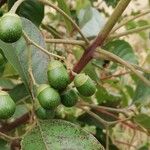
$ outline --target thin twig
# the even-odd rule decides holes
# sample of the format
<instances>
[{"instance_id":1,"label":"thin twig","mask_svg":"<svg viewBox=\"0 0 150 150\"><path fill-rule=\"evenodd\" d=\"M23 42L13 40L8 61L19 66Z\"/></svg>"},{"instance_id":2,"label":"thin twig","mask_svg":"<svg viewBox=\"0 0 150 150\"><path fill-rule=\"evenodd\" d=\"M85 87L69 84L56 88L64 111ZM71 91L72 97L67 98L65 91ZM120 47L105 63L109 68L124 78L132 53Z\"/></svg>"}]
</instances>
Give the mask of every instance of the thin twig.
<instances>
[{"instance_id":1,"label":"thin twig","mask_svg":"<svg viewBox=\"0 0 150 150\"><path fill-rule=\"evenodd\" d=\"M110 35L108 39L110 40L111 39L117 38L128 35L140 32L144 30L150 29L150 25L144 25L146 26L139 27L134 29L128 30L124 32L116 34L114 34Z\"/></svg>"},{"instance_id":2,"label":"thin twig","mask_svg":"<svg viewBox=\"0 0 150 150\"><path fill-rule=\"evenodd\" d=\"M130 63L134 68L145 73L146 73L150 74L150 70L146 69L135 64Z\"/></svg>"},{"instance_id":3,"label":"thin twig","mask_svg":"<svg viewBox=\"0 0 150 150\"><path fill-rule=\"evenodd\" d=\"M87 103L82 101L83 102L78 103L80 104L78 105L87 106L94 109L94 108L97 109L103 109L111 112L122 113L126 115L126 110L127 112L128 108L124 109L119 109L108 107L96 105Z\"/></svg>"},{"instance_id":4,"label":"thin twig","mask_svg":"<svg viewBox=\"0 0 150 150\"><path fill-rule=\"evenodd\" d=\"M109 123L100 117L96 114L91 111L84 108L85 107L78 106L77 107L81 109L87 113L98 121L103 125L105 126L109 124Z\"/></svg>"},{"instance_id":5,"label":"thin twig","mask_svg":"<svg viewBox=\"0 0 150 150\"><path fill-rule=\"evenodd\" d=\"M40 46L29 38L29 37L23 30L23 34L24 38L28 40L28 42L38 48L46 54L50 56L53 56L63 60L66 58L61 56L60 56L53 53L48 52L47 50Z\"/></svg>"},{"instance_id":6,"label":"thin twig","mask_svg":"<svg viewBox=\"0 0 150 150\"><path fill-rule=\"evenodd\" d=\"M98 48L97 51L100 55L102 54L107 56L107 57L112 59L117 62L123 65L127 68L129 69L141 79L146 85L150 86L150 81L146 78L140 73L130 64L116 55L108 51L101 49Z\"/></svg>"},{"instance_id":7,"label":"thin twig","mask_svg":"<svg viewBox=\"0 0 150 150\"><path fill-rule=\"evenodd\" d=\"M0 133L0 138L1 138L7 141L11 141L19 138L17 137L12 137L5 134L1 132Z\"/></svg>"},{"instance_id":8,"label":"thin twig","mask_svg":"<svg viewBox=\"0 0 150 150\"><path fill-rule=\"evenodd\" d=\"M81 40L77 40L63 39L47 39L45 40L47 43L51 43L64 44L69 44L74 45L85 46L85 42Z\"/></svg>"},{"instance_id":9,"label":"thin twig","mask_svg":"<svg viewBox=\"0 0 150 150\"><path fill-rule=\"evenodd\" d=\"M47 6L51 7L57 11L61 14L67 19L70 21L80 34L86 43L86 44L90 44L89 40L86 38L82 32L79 27L73 20L71 17L58 7L54 5L50 2L46 0L37 0L40 2L45 5L49 5Z\"/></svg>"},{"instance_id":10,"label":"thin twig","mask_svg":"<svg viewBox=\"0 0 150 150\"><path fill-rule=\"evenodd\" d=\"M131 73L131 71L125 71L127 72L123 72L116 74L114 74L109 76L101 77L100 80L107 80L114 77L118 77Z\"/></svg>"},{"instance_id":11,"label":"thin twig","mask_svg":"<svg viewBox=\"0 0 150 150\"><path fill-rule=\"evenodd\" d=\"M98 121L103 125L106 127L107 126L116 125L114 124L118 123L118 121L112 121L110 122L111 121L106 121L99 116L93 112L77 104L76 107L79 107L77 108L81 109L87 113ZM120 120L119 121L120 122L123 122L129 119L127 118L128 119Z\"/></svg>"},{"instance_id":12,"label":"thin twig","mask_svg":"<svg viewBox=\"0 0 150 150\"><path fill-rule=\"evenodd\" d=\"M120 28L125 25L129 22L143 16L150 13L150 9L146 10L145 10L139 14L135 15L136 16L132 16L129 18L124 20L115 27L113 29L111 33L113 33Z\"/></svg>"},{"instance_id":13,"label":"thin twig","mask_svg":"<svg viewBox=\"0 0 150 150\"><path fill-rule=\"evenodd\" d=\"M106 126L106 150L109 150L109 126Z\"/></svg>"},{"instance_id":14,"label":"thin twig","mask_svg":"<svg viewBox=\"0 0 150 150\"><path fill-rule=\"evenodd\" d=\"M13 6L10 10L9 12L11 13L15 13L18 8L23 1L26 1L24 0L19 0L15 2Z\"/></svg>"}]
</instances>

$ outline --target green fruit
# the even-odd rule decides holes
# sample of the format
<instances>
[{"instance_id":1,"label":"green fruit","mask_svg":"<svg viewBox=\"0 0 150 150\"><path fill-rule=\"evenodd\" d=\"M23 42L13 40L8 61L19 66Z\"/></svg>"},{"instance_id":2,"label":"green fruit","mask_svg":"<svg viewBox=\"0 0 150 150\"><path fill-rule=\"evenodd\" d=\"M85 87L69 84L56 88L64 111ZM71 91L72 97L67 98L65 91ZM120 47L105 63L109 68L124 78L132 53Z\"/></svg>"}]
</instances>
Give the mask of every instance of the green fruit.
<instances>
[{"instance_id":1,"label":"green fruit","mask_svg":"<svg viewBox=\"0 0 150 150\"><path fill-rule=\"evenodd\" d=\"M66 91L64 91L61 95L61 102L64 106L68 107L72 107L73 106L77 103L78 99L78 96L75 90L74 89L70 89Z\"/></svg>"},{"instance_id":2,"label":"green fruit","mask_svg":"<svg viewBox=\"0 0 150 150\"><path fill-rule=\"evenodd\" d=\"M42 120L46 119L50 119L54 118L55 114L55 111L53 110L47 110L41 107L39 107L35 112L37 116L39 119L44 119Z\"/></svg>"},{"instance_id":3,"label":"green fruit","mask_svg":"<svg viewBox=\"0 0 150 150\"><path fill-rule=\"evenodd\" d=\"M18 15L9 13L7 13L3 15L0 19L0 39L5 42L7 43L11 43L15 42L20 39L20 38L22 35L22 23L20 17Z\"/></svg>"},{"instance_id":4,"label":"green fruit","mask_svg":"<svg viewBox=\"0 0 150 150\"><path fill-rule=\"evenodd\" d=\"M0 119L8 119L9 118L14 114L16 106L14 102L11 97L10 97L8 93L1 91L0 92Z\"/></svg>"},{"instance_id":5,"label":"green fruit","mask_svg":"<svg viewBox=\"0 0 150 150\"><path fill-rule=\"evenodd\" d=\"M45 109L55 109L60 103L60 96L58 92L54 89L49 86L50 85L43 84L39 86L37 92L38 90L37 97L41 106Z\"/></svg>"},{"instance_id":6,"label":"green fruit","mask_svg":"<svg viewBox=\"0 0 150 150\"><path fill-rule=\"evenodd\" d=\"M55 61L51 61L49 64L48 71L48 78L50 85L54 88L59 90L64 89L66 88L70 81L69 76L66 69L62 63L56 60L53 60Z\"/></svg>"},{"instance_id":7,"label":"green fruit","mask_svg":"<svg viewBox=\"0 0 150 150\"><path fill-rule=\"evenodd\" d=\"M96 91L96 87L94 83L91 78L87 75L86 76L83 72L82 74L79 74L75 77L74 82L75 85L80 94L86 97L92 96Z\"/></svg>"}]
</instances>

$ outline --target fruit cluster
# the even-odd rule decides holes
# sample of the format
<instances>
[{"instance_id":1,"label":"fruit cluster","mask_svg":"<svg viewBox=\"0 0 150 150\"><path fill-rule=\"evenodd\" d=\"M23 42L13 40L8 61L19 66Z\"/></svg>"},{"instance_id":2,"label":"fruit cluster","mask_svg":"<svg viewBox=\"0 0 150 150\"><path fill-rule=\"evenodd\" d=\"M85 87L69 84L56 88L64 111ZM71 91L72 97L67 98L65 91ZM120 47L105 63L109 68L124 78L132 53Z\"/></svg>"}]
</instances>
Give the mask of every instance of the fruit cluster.
<instances>
[{"instance_id":1,"label":"fruit cluster","mask_svg":"<svg viewBox=\"0 0 150 150\"><path fill-rule=\"evenodd\" d=\"M46 118L48 110L54 110L58 105L62 104L67 107L71 107L75 105L77 103L78 99L78 92L83 96L87 97L91 96L95 93L96 89L96 87L94 83L89 76L82 73L75 76L74 83L76 89L72 87L72 88L67 87L70 82L69 73L68 75L67 70L65 67L60 61L54 60L49 63L47 74L49 83L50 84L41 84L37 89L37 98L39 102L40 106L37 110L37 116L40 118Z\"/></svg>"},{"instance_id":2,"label":"fruit cluster","mask_svg":"<svg viewBox=\"0 0 150 150\"><path fill-rule=\"evenodd\" d=\"M83 96L87 97L91 96L95 93L96 89L96 87L94 83L90 78L90 77L84 74L84 73L76 75L75 79L74 80L74 84L76 88L67 88L67 87L70 82L69 73L68 75L67 70L65 67L60 61L54 60L49 63L48 70L47 72L49 84L43 84L38 86L37 91L37 98L39 102L40 106L37 108L36 113L38 117L42 119L46 119L54 115L52 115L55 109L58 105L62 104L67 107L71 107L75 105L77 103L78 99L78 92ZM0 39L4 42L8 43L12 43L15 42L21 38L22 34L22 23L20 18L18 15L10 13L5 13L0 19ZM6 92L0 91L0 119L6 119L12 116L15 110L15 104L11 98ZM0 64L4 64L3 63L5 59L2 53L0 53Z\"/></svg>"}]
</instances>

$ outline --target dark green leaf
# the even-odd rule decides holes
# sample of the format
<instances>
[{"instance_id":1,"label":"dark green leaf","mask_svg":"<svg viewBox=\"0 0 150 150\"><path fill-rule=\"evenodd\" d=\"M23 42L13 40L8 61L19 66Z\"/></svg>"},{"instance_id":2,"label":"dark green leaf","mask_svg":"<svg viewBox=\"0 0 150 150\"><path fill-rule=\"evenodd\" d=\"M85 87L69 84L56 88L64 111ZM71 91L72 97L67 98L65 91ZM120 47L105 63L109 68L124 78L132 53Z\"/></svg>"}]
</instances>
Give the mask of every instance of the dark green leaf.
<instances>
[{"instance_id":1,"label":"dark green leaf","mask_svg":"<svg viewBox=\"0 0 150 150\"><path fill-rule=\"evenodd\" d=\"M138 115L134 118L135 122L136 122L145 128L149 130L150 130L150 116L149 116L145 114L140 114Z\"/></svg>"},{"instance_id":2,"label":"dark green leaf","mask_svg":"<svg viewBox=\"0 0 150 150\"><path fill-rule=\"evenodd\" d=\"M4 89L10 89L14 88L16 84L10 79L4 78L0 78L0 87Z\"/></svg>"},{"instance_id":3,"label":"dark green leaf","mask_svg":"<svg viewBox=\"0 0 150 150\"><path fill-rule=\"evenodd\" d=\"M110 6L115 7L119 1L120 0L104 0L108 6Z\"/></svg>"},{"instance_id":4,"label":"dark green leaf","mask_svg":"<svg viewBox=\"0 0 150 150\"><path fill-rule=\"evenodd\" d=\"M131 63L137 64L138 63L136 55L135 55L133 50L130 44L127 42L123 40L116 40L109 42L104 46L104 50L105 49L115 54L120 57L126 61L130 62Z\"/></svg>"},{"instance_id":5,"label":"dark green leaf","mask_svg":"<svg viewBox=\"0 0 150 150\"><path fill-rule=\"evenodd\" d=\"M96 68L90 63L85 67L84 72L88 75L89 75L92 80L97 81L98 81L99 77L98 79L98 76L96 72Z\"/></svg>"},{"instance_id":6,"label":"dark green leaf","mask_svg":"<svg viewBox=\"0 0 150 150\"><path fill-rule=\"evenodd\" d=\"M96 97L99 104L106 104L104 105L109 104L111 106L116 105L114 104L119 104L119 103L121 100L122 96L116 93L111 93L111 92L106 90L105 88L101 86L97 86L97 88Z\"/></svg>"},{"instance_id":7,"label":"dark green leaf","mask_svg":"<svg viewBox=\"0 0 150 150\"><path fill-rule=\"evenodd\" d=\"M7 142L1 139L0 140L0 150L10 150L9 146L8 146Z\"/></svg>"},{"instance_id":8,"label":"dark green leaf","mask_svg":"<svg viewBox=\"0 0 150 150\"><path fill-rule=\"evenodd\" d=\"M27 52L28 54L28 48L24 39L24 38L19 39L16 43L10 44L5 43L1 41L0 42L0 47L3 51L10 64L16 69L23 81L27 88L28 89L29 89L29 85L28 66L28 57ZM38 84L39 83L43 83L47 82L47 76L46 76L48 60L49 60L47 55L42 52L37 48L33 46L31 46L32 54L32 65L33 73ZM45 47L45 45L44 40L37 27L28 20L24 18L22 18L23 25L23 29L28 35L31 39L39 45L43 47Z\"/></svg>"},{"instance_id":9,"label":"dark green leaf","mask_svg":"<svg viewBox=\"0 0 150 150\"><path fill-rule=\"evenodd\" d=\"M44 7L41 3L36 0L27 0L23 2L19 7L17 11L17 14L30 20L35 24L38 26L39 26L44 16ZM16 1L17 0L8 0L8 4L9 8L10 9Z\"/></svg>"},{"instance_id":10,"label":"dark green leaf","mask_svg":"<svg viewBox=\"0 0 150 150\"><path fill-rule=\"evenodd\" d=\"M140 80L139 79L137 86L133 99L134 102L139 103L145 103L150 102L150 87L146 85ZM148 78L146 79L149 79L150 81L150 74L148 74L144 76Z\"/></svg>"},{"instance_id":11,"label":"dark green leaf","mask_svg":"<svg viewBox=\"0 0 150 150\"><path fill-rule=\"evenodd\" d=\"M77 126L71 123L61 120L50 120L48 121L43 121L38 123L38 126L37 126L29 132L27 133L23 139L21 144L22 146L22 150L28 150L32 149L41 150L49 150L47 149L56 150L62 149L81 150L103 150L103 148L101 144L90 134L86 132Z\"/></svg>"},{"instance_id":12,"label":"dark green leaf","mask_svg":"<svg viewBox=\"0 0 150 150\"><path fill-rule=\"evenodd\" d=\"M16 86L11 90L10 89L9 93L12 99L16 102L24 98L25 96L26 98L29 94L27 90L26 89L25 85L24 84L20 84Z\"/></svg>"}]
</instances>

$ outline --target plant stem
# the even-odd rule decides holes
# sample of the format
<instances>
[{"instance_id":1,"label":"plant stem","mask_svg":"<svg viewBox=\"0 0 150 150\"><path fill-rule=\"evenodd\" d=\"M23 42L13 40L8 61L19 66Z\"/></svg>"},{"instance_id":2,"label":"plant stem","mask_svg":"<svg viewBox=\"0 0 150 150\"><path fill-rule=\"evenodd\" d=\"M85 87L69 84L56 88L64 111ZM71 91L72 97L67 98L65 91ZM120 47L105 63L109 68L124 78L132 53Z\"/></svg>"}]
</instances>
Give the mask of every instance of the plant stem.
<instances>
[{"instance_id":1,"label":"plant stem","mask_svg":"<svg viewBox=\"0 0 150 150\"><path fill-rule=\"evenodd\" d=\"M48 52L47 50L40 46L29 38L29 37L24 31L23 34L24 38L28 40L28 42L38 48L46 54L50 56L53 56L63 60L66 58L61 56L60 56L53 53Z\"/></svg>"},{"instance_id":2,"label":"plant stem","mask_svg":"<svg viewBox=\"0 0 150 150\"><path fill-rule=\"evenodd\" d=\"M101 80L104 81L102 80L107 80L113 78L114 77L118 77L129 74L130 73L132 72L129 71L125 71L127 72L122 72L117 74L113 74L109 76L106 76L99 79Z\"/></svg>"},{"instance_id":3,"label":"plant stem","mask_svg":"<svg viewBox=\"0 0 150 150\"><path fill-rule=\"evenodd\" d=\"M1 138L9 142L10 141L15 140L13 139L18 139L18 137L12 137L5 134L1 132L0 133L0 138Z\"/></svg>"},{"instance_id":4,"label":"plant stem","mask_svg":"<svg viewBox=\"0 0 150 150\"><path fill-rule=\"evenodd\" d=\"M40 2L45 5L47 5L51 7L57 11L61 14L67 19L70 21L80 34L86 43L86 44L90 44L89 41L84 35L77 24L73 21L73 19L62 10L58 7L49 2L50 1L44 0L37 0Z\"/></svg>"},{"instance_id":5,"label":"plant stem","mask_svg":"<svg viewBox=\"0 0 150 150\"><path fill-rule=\"evenodd\" d=\"M76 40L64 39L46 39L47 44L48 43L52 43L63 44L69 44L74 45L85 46L86 43L84 41L80 40Z\"/></svg>"},{"instance_id":6,"label":"plant stem","mask_svg":"<svg viewBox=\"0 0 150 150\"><path fill-rule=\"evenodd\" d=\"M96 114L91 111L84 108L85 107L77 106L79 108L83 110L84 111L97 120L103 125L105 126L109 124L109 123L100 117Z\"/></svg>"},{"instance_id":7,"label":"plant stem","mask_svg":"<svg viewBox=\"0 0 150 150\"><path fill-rule=\"evenodd\" d=\"M77 73L79 73L86 65L92 58L95 50L98 46L102 46L105 40L108 36L114 26L120 17L123 12L126 8L130 2L132 0L120 0L114 11L108 20L102 31L101 31L97 37L88 47L82 56L79 61L74 67L73 71ZM73 80L74 77L70 74L71 79Z\"/></svg>"},{"instance_id":8,"label":"plant stem","mask_svg":"<svg viewBox=\"0 0 150 150\"><path fill-rule=\"evenodd\" d=\"M109 126L106 126L106 150L109 150Z\"/></svg>"},{"instance_id":9,"label":"plant stem","mask_svg":"<svg viewBox=\"0 0 150 150\"><path fill-rule=\"evenodd\" d=\"M9 12L11 13L15 13L18 8L23 1L26 1L24 0L20 0L16 1L12 7Z\"/></svg>"},{"instance_id":10,"label":"plant stem","mask_svg":"<svg viewBox=\"0 0 150 150\"><path fill-rule=\"evenodd\" d=\"M145 15L150 13L150 9L149 9L147 10L146 10L137 15L131 17L125 20L124 20L115 27L113 29L111 33L113 33L120 28L125 25L129 22L134 20Z\"/></svg>"},{"instance_id":11,"label":"plant stem","mask_svg":"<svg viewBox=\"0 0 150 150\"><path fill-rule=\"evenodd\" d=\"M131 64L134 68L145 73L146 73L150 74L150 70L146 69L135 64Z\"/></svg>"},{"instance_id":12,"label":"plant stem","mask_svg":"<svg viewBox=\"0 0 150 150\"><path fill-rule=\"evenodd\" d=\"M81 102L80 105L85 106L87 106L94 109L94 108L97 109L103 109L111 112L122 113L126 115L126 110L127 112L128 108L126 109L119 109L108 107L102 106L98 106L96 105L83 102Z\"/></svg>"},{"instance_id":13,"label":"plant stem","mask_svg":"<svg viewBox=\"0 0 150 150\"><path fill-rule=\"evenodd\" d=\"M15 128L21 125L22 124L24 124L28 122L31 116L31 112L29 112L25 114L19 118L18 118L12 122L8 123L7 123L1 127L0 128L0 132L4 132L3 133L10 131Z\"/></svg>"},{"instance_id":14,"label":"plant stem","mask_svg":"<svg viewBox=\"0 0 150 150\"><path fill-rule=\"evenodd\" d=\"M129 69L141 79L146 85L150 86L150 81L147 79L141 74L130 64L122 59L116 55L108 51L101 49L97 49L97 51L101 56L101 54L107 56L107 57L112 59L117 62L121 64L127 68Z\"/></svg>"},{"instance_id":15,"label":"plant stem","mask_svg":"<svg viewBox=\"0 0 150 150\"><path fill-rule=\"evenodd\" d=\"M144 30L150 29L150 25L147 25L137 28L129 30L126 31L121 33L115 34L110 35L108 39L111 40L109 39L117 38L131 34L140 32Z\"/></svg>"}]
</instances>

